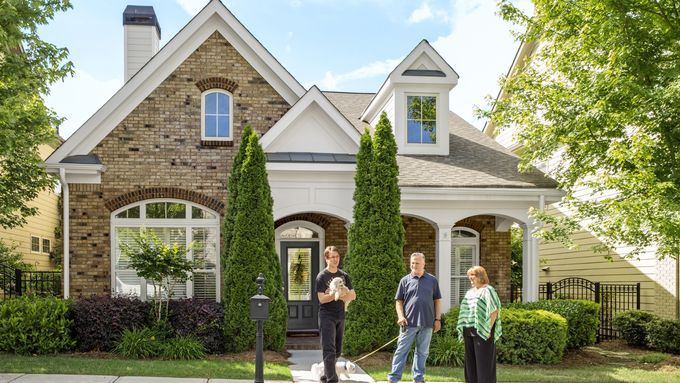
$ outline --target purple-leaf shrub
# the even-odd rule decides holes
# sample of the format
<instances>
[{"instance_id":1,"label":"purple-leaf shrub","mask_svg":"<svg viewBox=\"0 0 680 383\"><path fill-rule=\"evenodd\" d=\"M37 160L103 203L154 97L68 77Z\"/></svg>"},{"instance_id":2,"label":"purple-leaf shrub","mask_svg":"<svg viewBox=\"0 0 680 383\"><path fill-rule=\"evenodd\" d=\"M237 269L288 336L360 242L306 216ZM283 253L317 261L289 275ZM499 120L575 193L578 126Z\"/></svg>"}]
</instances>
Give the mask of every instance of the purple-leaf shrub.
<instances>
[{"instance_id":1,"label":"purple-leaf shrub","mask_svg":"<svg viewBox=\"0 0 680 383\"><path fill-rule=\"evenodd\" d=\"M224 311L223 306L219 303L214 301L193 299L170 300L168 320L179 336L189 336L193 335L201 341L209 353L221 353L224 349L224 338L223 331Z\"/></svg>"},{"instance_id":2,"label":"purple-leaf shrub","mask_svg":"<svg viewBox=\"0 0 680 383\"><path fill-rule=\"evenodd\" d=\"M76 341L79 351L112 351L125 329L140 329L149 325L151 317L150 315L151 307L148 302L143 302L136 298L121 296L117 297L101 296L94 296L86 298L80 298L71 304L70 316L73 322L71 327L72 335Z\"/></svg>"}]
</instances>

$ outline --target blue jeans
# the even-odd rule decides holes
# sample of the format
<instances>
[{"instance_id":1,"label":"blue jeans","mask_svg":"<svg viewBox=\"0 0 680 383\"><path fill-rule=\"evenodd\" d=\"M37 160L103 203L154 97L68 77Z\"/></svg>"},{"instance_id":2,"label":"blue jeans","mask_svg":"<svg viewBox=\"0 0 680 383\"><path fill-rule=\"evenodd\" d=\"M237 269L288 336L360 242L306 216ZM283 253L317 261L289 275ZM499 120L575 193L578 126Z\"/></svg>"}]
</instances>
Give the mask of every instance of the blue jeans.
<instances>
[{"instance_id":1,"label":"blue jeans","mask_svg":"<svg viewBox=\"0 0 680 383\"><path fill-rule=\"evenodd\" d=\"M397 347L393 357L391 372L388 375L388 380L392 382L397 382L401 380L403 371L411 346L415 339L416 345L412 368L412 377L415 382L423 382L424 380L426 361L429 354L429 347L433 331L432 327L416 326L418 327L402 327L397 343Z\"/></svg>"}]
</instances>

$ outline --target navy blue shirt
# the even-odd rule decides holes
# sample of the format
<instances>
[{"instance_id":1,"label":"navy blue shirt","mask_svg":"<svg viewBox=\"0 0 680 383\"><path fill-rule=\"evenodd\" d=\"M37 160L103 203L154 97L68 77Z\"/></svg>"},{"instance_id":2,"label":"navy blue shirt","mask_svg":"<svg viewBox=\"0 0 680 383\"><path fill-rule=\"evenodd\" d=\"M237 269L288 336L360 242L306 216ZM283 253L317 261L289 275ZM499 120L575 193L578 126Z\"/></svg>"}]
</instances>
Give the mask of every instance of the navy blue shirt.
<instances>
[{"instance_id":1,"label":"navy blue shirt","mask_svg":"<svg viewBox=\"0 0 680 383\"><path fill-rule=\"evenodd\" d=\"M412 327L420 326L427 327L433 327L435 317L434 306L434 300L441 299L441 294L436 277L429 273L425 272L422 277L418 277L410 273L401 279L395 298L395 300L399 300L403 301L404 309L404 314L407 321L407 326Z\"/></svg>"}]
</instances>

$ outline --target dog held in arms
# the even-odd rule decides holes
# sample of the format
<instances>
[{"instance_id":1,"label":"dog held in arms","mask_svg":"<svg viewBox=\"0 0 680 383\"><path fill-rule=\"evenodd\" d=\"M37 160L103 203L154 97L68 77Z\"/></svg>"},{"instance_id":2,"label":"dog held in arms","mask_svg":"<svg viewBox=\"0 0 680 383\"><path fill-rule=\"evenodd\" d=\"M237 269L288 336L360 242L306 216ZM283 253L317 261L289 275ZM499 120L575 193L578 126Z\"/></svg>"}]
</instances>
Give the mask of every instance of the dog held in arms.
<instances>
[{"instance_id":1,"label":"dog held in arms","mask_svg":"<svg viewBox=\"0 0 680 383\"><path fill-rule=\"evenodd\" d=\"M349 289L345 285L344 280L340 277L336 277L331 280L329 287L329 291L330 290L329 294L333 296L335 301L339 301L340 297L349 292ZM347 310L348 303L345 301L345 310Z\"/></svg>"},{"instance_id":2,"label":"dog held in arms","mask_svg":"<svg viewBox=\"0 0 680 383\"><path fill-rule=\"evenodd\" d=\"M356 369L356 365L349 361L337 361L336 364L336 372L339 378L343 376L349 379L351 374L355 373ZM311 368L312 375L318 380L324 375L324 365L322 361L318 363L314 363Z\"/></svg>"}]
</instances>

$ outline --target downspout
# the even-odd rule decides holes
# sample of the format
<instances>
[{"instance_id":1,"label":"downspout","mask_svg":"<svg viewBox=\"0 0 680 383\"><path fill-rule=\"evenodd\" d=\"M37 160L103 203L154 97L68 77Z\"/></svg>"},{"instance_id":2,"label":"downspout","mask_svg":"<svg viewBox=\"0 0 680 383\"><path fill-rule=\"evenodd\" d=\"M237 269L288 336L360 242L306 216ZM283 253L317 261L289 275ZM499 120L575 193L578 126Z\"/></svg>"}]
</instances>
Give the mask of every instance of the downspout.
<instances>
[{"instance_id":1,"label":"downspout","mask_svg":"<svg viewBox=\"0 0 680 383\"><path fill-rule=\"evenodd\" d=\"M68 299L70 290L70 265L69 242L69 223L70 219L69 214L69 187L66 181L66 172L64 168L59 168L59 177L61 182L62 190L63 212L63 231L62 235L63 241L63 257L64 279L64 299Z\"/></svg>"}]
</instances>

